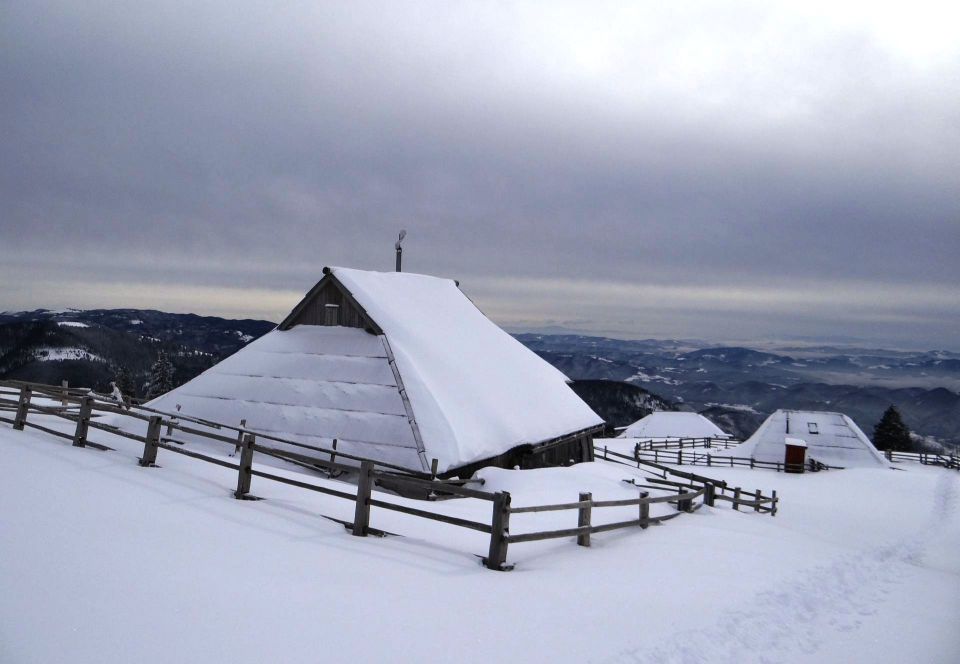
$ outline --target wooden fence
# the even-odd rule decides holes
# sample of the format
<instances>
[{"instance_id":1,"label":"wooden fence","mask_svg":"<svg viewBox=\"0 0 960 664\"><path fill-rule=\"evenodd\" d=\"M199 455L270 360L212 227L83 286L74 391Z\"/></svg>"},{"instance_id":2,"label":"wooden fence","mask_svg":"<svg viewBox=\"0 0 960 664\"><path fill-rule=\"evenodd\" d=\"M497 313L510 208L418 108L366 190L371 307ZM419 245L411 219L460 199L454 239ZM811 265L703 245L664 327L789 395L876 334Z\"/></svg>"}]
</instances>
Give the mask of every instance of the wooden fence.
<instances>
[{"instance_id":1,"label":"wooden fence","mask_svg":"<svg viewBox=\"0 0 960 664\"><path fill-rule=\"evenodd\" d=\"M731 502L734 510L738 510L742 507L752 508L757 512L770 513L772 517L777 514L779 498L775 489L768 497L759 490L751 492L740 487L729 487L725 481L682 471L639 457L632 457L595 446L595 459L633 466L635 464L637 468L652 468L663 474L661 478L648 478L647 481L656 484L673 487L679 491L685 489L693 489L699 486L705 488L709 486L710 500L704 500L705 504L713 506L715 500ZM668 475L686 480L684 482L667 479Z\"/></svg>"},{"instance_id":2,"label":"wooden fence","mask_svg":"<svg viewBox=\"0 0 960 664\"><path fill-rule=\"evenodd\" d=\"M889 462L910 461L920 463L924 465L935 465L950 469L960 470L960 457L953 454L945 454L922 452L906 452L886 450L882 452Z\"/></svg>"},{"instance_id":3,"label":"wooden fence","mask_svg":"<svg viewBox=\"0 0 960 664\"><path fill-rule=\"evenodd\" d=\"M0 415L0 422L10 423L15 429L33 428L71 441L74 446L108 450L113 449L89 439L91 428L143 444L139 466L155 468L159 449L237 471L237 483L232 495L241 500L258 500L250 493L253 476L355 502L353 522L341 522L355 535L386 534L370 527L370 510L375 507L481 532L490 536L488 555L482 560L489 569L504 570L513 568L506 563L508 545L557 538L575 537L580 546L589 546L591 534L632 527L644 528L724 499L733 503L733 509L754 505L757 511L776 511L776 496L765 498L758 491L752 503L739 488L729 497L725 484L699 477L687 485L666 479L666 473L679 474L666 468L662 478L654 478L651 485L636 485L641 489L676 490L676 495L650 496L648 491L641 491L637 498L595 501L589 493L581 493L576 503L512 507L510 492L485 492L436 478L436 462L432 475L337 451L336 446L325 448L178 413L166 413L141 405L121 406L111 399L88 390L15 381L0 381L0 410L13 414L12 418ZM457 496L491 502L491 522L479 522L389 502L373 496L373 486L406 488L430 496ZM256 453L314 471L321 470L332 476L347 473L357 473L356 493L313 484L252 467ZM577 528L510 534L510 515L561 510L578 510ZM186 448L182 433L225 444L240 453L237 463ZM637 507L637 518L613 523L593 523L594 509L630 506ZM135 434L96 420L97 413L115 414L146 422L146 435ZM76 423L72 435L29 420L29 413L45 414ZM650 516L650 504L673 502L678 510L668 515ZM56 405L42 405L33 400L35 396L60 402ZM280 449L270 442L302 449L309 454ZM224 430L228 435L205 431L196 426ZM352 464L341 463L337 458L348 459Z\"/></svg>"},{"instance_id":4,"label":"wooden fence","mask_svg":"<svg viewBox=\"0 0 960 664\"><path fill-rule=\"evenodd\" d=\"M772 469L778 472L802 472L807 471L814 472L843 468L838 466L831 466L809 458L804 464L791 464L784 462L777 462L757 460L751 457L739 457L724 455L714 455L700 451L679 449L675 451L655 449L651 450L641 448L639 443L634 450L635 458L648 460L658 463L673 463L677 465L697 465L711 467L744 467L752 469Z\"/></svg>"},{"instance_id":5,"label":"wooden fence","mask_svg":"<svg viewBox=\"0 0 960 664\"><path fill-rule=\"evenodd\" d=\"M662 438L646 439L637 442L636 446L644 450L651 450L658 449L660 450L702 448L728 449L742 444L742 441L734 439L703 437L666 437Z\"/></svg>"},{"instance_id":6,"label":"wooden fence","mask_svg":"<svg viewBox=\"0 0 960 664\"><path fill-rule=\"evenodd\" d=\"M833 466L810 459L801 467L797 464L762 461L746 457L716 456L706 453L695 453L695 449L728 449L740 445L743 441L736 440L709 438L661 438L657 439L638 441L635 445L635 454L657 462L675 463L679 465L699 465L727 467L744 467L773 469L779 472L789 471L798 472L805 470L816 471L844 468L839 466ZM935 465L960 471L960 456L950 453L886 451L881 451L890 462L911 461L926 465Z\"/></svg>"}]
</instances>

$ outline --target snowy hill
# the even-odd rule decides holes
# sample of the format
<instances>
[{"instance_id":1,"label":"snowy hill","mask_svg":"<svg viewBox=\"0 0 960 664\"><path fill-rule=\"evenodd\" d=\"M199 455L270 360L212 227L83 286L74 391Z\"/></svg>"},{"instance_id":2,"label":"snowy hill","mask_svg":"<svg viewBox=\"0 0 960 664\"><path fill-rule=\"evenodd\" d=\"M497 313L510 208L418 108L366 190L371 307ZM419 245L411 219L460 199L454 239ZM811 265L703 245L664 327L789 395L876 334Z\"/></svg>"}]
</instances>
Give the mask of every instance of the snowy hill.
<instances>
[{"instance_id":1,"label":"snowy hill","mask_svg":"<svg viewBox=\"0 0 960 664\"><path fill-rule=\"evenodd\" d=\"M176 383L184 382L273 328L274 324L266 321L234 320L185 314L172 314L149 310L122 309L118 310L43 310L0 314L0 378L25 380L56 384L65 379L72 385L88 386L104 391L121 365L129 372L138 388L146 382L150 366L156 359L158 351L163 349L174 364Z\"/></svg>"},{"instance_id":2,"label":"snowy hill","mask_svg":"<svg viewBox=\"0 0 960 664\"><path fill-rule=\"evenodd\" d=\"M321 515L349 519L353 503L255 479L253 492L266 499L252 503L231 498L234 472L161 451L159 468L141 468L135 463L141 446L103 434L97 438L118 448L111 452L74 448L43 433L14 431L0 423L0 451L6 478L0 485L0 660L7 662L219 662L308 661L341 662L428 661L501 662L899 662L952 663L960 659L956 628L960 615L960 473L910 464L901 471L861 469L793 476L763 471L710 469L736 484L777 488L782 500L777 517L707 507L661 527L596 535L589 550L564 539L520 545L511 555L517 569L506 573L484 570L475 554L484 549L484 535L374 508L374 524L402 536L358 539ZM630 468L597 462L564 469L484 472L489 490L510 489L516 504L575 498L578 489L609 497L629 493ZM450 515L488 519L490 506L465 499L437 504ZM552 517L576 522L574 512Z\"/></svg>"}]
</instances>

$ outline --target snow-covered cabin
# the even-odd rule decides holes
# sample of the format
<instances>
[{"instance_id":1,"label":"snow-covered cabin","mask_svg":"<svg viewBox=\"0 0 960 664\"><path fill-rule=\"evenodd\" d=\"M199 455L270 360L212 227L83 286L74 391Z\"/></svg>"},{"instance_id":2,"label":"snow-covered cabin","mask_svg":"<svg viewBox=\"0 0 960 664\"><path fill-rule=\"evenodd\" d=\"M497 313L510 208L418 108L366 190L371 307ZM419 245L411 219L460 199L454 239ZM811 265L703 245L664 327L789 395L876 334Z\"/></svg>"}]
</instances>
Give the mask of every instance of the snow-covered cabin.
<instances>
[{"instance_id":1,"label":"snow-covered cabin","mask_svg":"<svg viewBox=\"0 0 960 664\"><path fill-rule=\"evenodd\" d=\"M651 440L686 438L694 438L729 439L733 437L723 431L708 419L698 413L661 411L652 413L631 424L620 434L620 438Z\"/></svg>"},{"instance_id":2,"label":"snow-covered cabin","mask_svg":"<svg viewBox=\"0 0 960 664\"><path fill-rule=\"evenodd\" d=\"M784 462L785 444L791 439L791 444L805 443L807 448L807 459L812 459L831 466L847 467L887 465L886 461L852 419L841 413L816 411L778 410L769 416L753 435L741 445L720 453L741 457L752 457L761 461Z\"/></svg>"},{"instance_id":3,"label":"snow-covered cabin","mask_svg":"<svg viewBox=\"0 0 960 664\"><path fill-rule=\"evenodd\" d=\"M436 458L440 474L465 474L482 465L533 467L593 459L592 438L604 423L568 386L568 378L495 325L463 294L453 280L410 273L383 273L334 267L324 269L324 276L277 328L195 378L149 404L168 413L180 405L184 414L234 425L244 418L249 429L325 448L337 438L339 451L427 472Z\"/></svg>"}]
</instances>

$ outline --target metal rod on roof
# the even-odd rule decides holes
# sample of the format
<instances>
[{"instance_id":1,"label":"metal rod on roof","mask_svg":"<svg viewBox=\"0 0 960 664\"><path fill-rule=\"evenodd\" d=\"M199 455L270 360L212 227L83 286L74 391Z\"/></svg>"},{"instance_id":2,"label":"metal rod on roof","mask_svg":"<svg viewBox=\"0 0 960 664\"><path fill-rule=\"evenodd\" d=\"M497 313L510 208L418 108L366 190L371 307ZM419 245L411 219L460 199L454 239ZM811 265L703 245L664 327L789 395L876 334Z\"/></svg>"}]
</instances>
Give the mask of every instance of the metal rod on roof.
<instances>
[{"instance_id":1,"label":"metal rod on roof","mask_svg":"<svg viewBox=\"0 0 960 664\"><path fill-rule=\"evenodd\" d=\"M402 248L401 244L406 235L406 230L401 230L397 242L395 243L396 261L396 265L395 272L401 272L402 252Z\"/></svg>"}]
</instances>

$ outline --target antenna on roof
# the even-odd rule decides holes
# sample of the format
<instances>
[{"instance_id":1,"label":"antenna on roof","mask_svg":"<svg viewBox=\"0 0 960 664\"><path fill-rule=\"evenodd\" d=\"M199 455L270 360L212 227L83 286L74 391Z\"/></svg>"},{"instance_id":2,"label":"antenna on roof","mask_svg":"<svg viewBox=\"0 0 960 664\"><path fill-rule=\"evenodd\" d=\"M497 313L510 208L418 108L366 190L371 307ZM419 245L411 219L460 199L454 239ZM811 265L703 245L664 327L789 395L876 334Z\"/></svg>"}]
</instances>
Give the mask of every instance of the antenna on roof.
<instances>
[{"instance_id":1,"label":"antenna on roof","mask_svg":"<svg viewBox=\"0 0 960 664\"><path fill-rule=\"evenodd\" d=\"M401 244L405 237L407 232L406 230L401 230L397 242L395 243L396 259L396 272L401 272L402 250Z\"/></svg>"}]
</instances>

